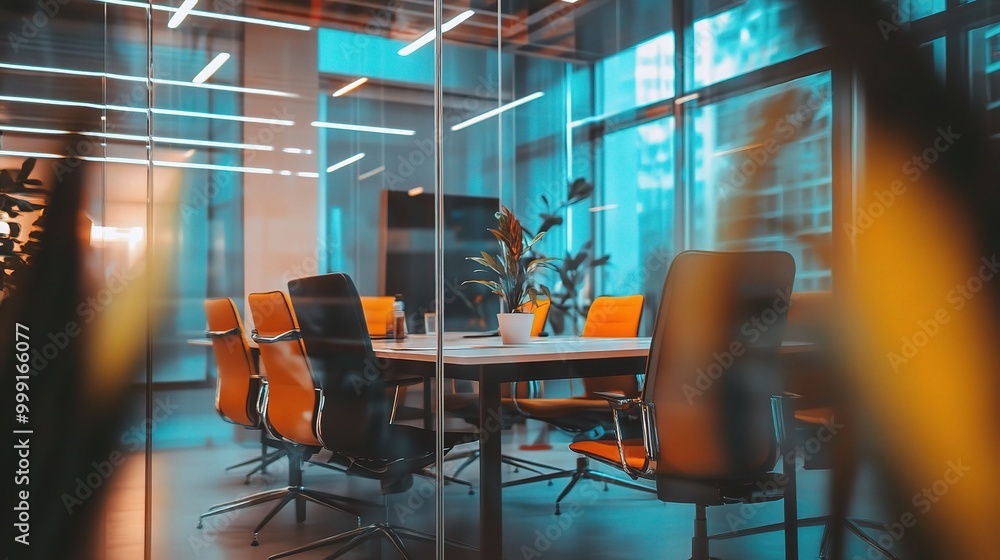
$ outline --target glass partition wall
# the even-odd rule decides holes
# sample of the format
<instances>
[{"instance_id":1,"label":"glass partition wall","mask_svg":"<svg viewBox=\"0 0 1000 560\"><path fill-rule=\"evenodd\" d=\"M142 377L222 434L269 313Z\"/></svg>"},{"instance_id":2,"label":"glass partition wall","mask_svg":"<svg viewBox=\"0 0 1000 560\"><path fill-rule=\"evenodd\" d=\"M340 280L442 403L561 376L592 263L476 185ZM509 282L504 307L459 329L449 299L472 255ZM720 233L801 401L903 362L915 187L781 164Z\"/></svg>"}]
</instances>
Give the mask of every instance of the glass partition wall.
<instances>
[{"instance_id":1,"label":"glass partition wall","mask_svg":"<svg viewBox=\"0 0 1000 560\"><path fill-rule=\"evenodd\" d=\"M31 382L59 396L38 412L59 421L75 444L59 461L49 425L38 432L39 456L67 468L45 476L39 498L57 506L56 531L93 529L85 546L100 558L263 558L372 523L430 534L431 543L403 538L415 558L688 558L692 507L662 504L649 493L585 479L568 491L572 471L582 466L569 443L602 437L603 425L575 431L519 414L511 399L584 396L579 378L497 384L446 362L445 353L491 345L504 304L477 280L494 279L469 257L496 253L496 211L509 207L530 237L543 232L531 253L556 259L536 276L551 301L540 343L583 333L590 304L599 296L644 295L639 336L650 336L667 270L681 250L787 250L796 260L795 292L830 292L844 272L835 256L849 253L855 194L865 116L853 73L834 64L802 3L784 0L718 2L633 0L526 1L56 0L0 9L12 27L0 61L0 163L15 183L37 178L49 192L28 198L41 203L78 191L77 211L53 209L80 222L78 228L54 228L80 247L78 268L45 268L50 284L68 287L60 300L18 285L15 258L32 262L35 245L18 246L19 257L3 254L5 291L21 290L37 314ZM256 308L249 295L289 291L289 280L336 272L348 274L364 302L364 321L377 353L347 385L359 396L376 388L385 426L354 422L314 428L343 403L294 336L271 362L266 344L220 344L205 335L277 336L282 295ZM963 92L993 130L999 17L979 2L887 2L923 46L922 55L951 89ZM713 556L782 558L781 532L712 542ZM748 510L709 509L708 526L731 530L781 520L781 506L755 504ZM341 433L373 438L405 433L378 453L409 452L378 466L334 447ZM0 249L44 226L34 208L16 207L0 219ZM829 472L801 471L804 514L826 514ZM218 358L220 348L274 387L254 399L255 380L235 398L223 379L234 364ZM229 297L243 329L213 328L205 303ZM344 558L394 557L392 541L373 537ZM813 555L824 530L820 524L800 529L800 554ZM394 299L403 301L404 342L395 340ZM346 539L296 557L321 558L350 542ZM383 352L408 345L424 362ZM479 407L484 390L501 403L495 410ZM281 433L274 423L290 419L303 431ZM869 558L874 550L853 541L849 552ZM282 397L287 379L307 397ZM550 482L511 483L563 471ZM860 500L863 513L884 517L876 505ZM39 161L27 176L17 172L29 157ZM289 492L289 504L271 517L268 512ZM514 368L530 380L531 363ZM240 414L220 412L235 401Z\"/></svg>"},{"instance_id":2,"label":"glass partition wall","mask_svg":"<svg viewBox=\"0 0 1000 560\"><path fill-rule=\"evenodd\" d=\"M0 216L0 318L4 333L2 356L10 389L3 391L12 416L15 457L5 490L14 500L7 516L10 558L72 557L135 558L144 556L148 497L148 435L156 424L149 422L147 340L147 292L154 233L150 228L149 86L147 14L100 2L32 2L13 0L0 6L4 42L0 49L0 165L3 170Z\"/></svg>"}]
</instances>

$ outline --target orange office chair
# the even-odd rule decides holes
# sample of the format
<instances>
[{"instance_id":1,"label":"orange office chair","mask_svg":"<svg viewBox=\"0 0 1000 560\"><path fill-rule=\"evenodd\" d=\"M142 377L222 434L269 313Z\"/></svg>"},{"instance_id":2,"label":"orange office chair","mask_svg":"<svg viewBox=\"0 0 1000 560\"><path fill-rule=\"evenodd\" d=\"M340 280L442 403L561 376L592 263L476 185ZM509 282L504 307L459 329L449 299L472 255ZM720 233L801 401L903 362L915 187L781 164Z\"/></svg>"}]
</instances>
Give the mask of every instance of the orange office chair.
<instances>
[{"instance_id":1,"label":"orange office chair","mask_svg":"<svg viewBox=\"0 0 1000 560\"><path fill-rule=\"evenodd\" d=\"M393 296L361 296L361 300L363 311L370 336L374 337L378 337L387 335L387 326L392 322L393 316L393 306L395 299Z\"/></svg>"},{"instance_id":2,"label":"orange office chair","mask_svg":"<svg viewBox=\"0 0 1000 560\"><path fill-rule=\"evenodd\" d=\"M603 433L604 427L610 427L612 419L605 400L594 395L599 392L610 392L632 397L639 395L638 378L635 374L583 379L585 395L566 398L516 398L512 400L518 411L530 418L544 421L563 429L579 432L597 431ZM642 294L618 297L604 296L596 298L588 311L582 337L637 337L644 301ZM581 478L595 480L611 484L648 492L653 490L591 469L587 457L579 457L575 469L560 471L508 482L503 486L515 486L536 482L569 477L570 481L556 501L555 513L560 514L560 503Z\"/></svg>"},{"instance_id":3,"label":"orange office chair","mask_svg":"<svg viewBox=\"0 0 1000 560\"><path fill-rule=\"evenodd\" d=\"M244 329L235 305L230 298L205 299L205 306L208 329L205 335L211 339L217 367L217 378L215 408L224 420L252 429L261 429L260 405L262 401L264 381L257 373L250 350L243 335ZM266 467L284 455L284 449L266 452L267 447L273 447L275 443L267 438L266 432L261 430L261 456L225 468L229 470L256 463L260 463L246 475L245 482L249 483L251 476L259 471L266 474Z\"/></svg>"},{"instance_id":4,"label":"orange office chair","mask_svg":"<svg viewBox=\"0 0 1000 560\"><path fill-rule=\"evenodd\" d=\"M306 500L360 518L359 507L368 503L306 488L302 481L302 463L323 447L315 433L315 422L319 406L320 394L314 382L287 295L281 292L249 294L248 301L256 328L251 336L259 346L262 365L267 373L268 387L264 400L262 421L269 434L283 442L287 452L289 467L287 487L260 493L250 497L216 506L201 515L200 519L272 501L279 501L254 529L251 545L257 547L259 532L277 513L294 500L296 504L296 519L300 522L304 521Z\"/></svg>"},{"instance_id":5,"label":"orange office chair","mask_svg":"<svg viewBox=\"0 0 1000 560\"><path fill-rule=\"evenodd\" d=\"M692 560L709 560L709 539L705 511L710 506L784 500L785 555L789 559L797 558L797 517L794 464L783 464L781 474L773 471L782 457L794 457L794 448L787 443L786 433L793 421L792 408L779 393L783 385L778 360L787 308L775 295L792 291L795 266L790 254L776 251L732 253L689 251L677 255L668 272L654 327L642 395L634 398L603 392L613 412L616 440L572 442L569 449L621 470L634 479L642 478L655 481L658 500L696 505ZM628 414L639 417L642 436L629 438L622 434L620 418ZM698 380L710 363L718 366L708 385ZM754 318L767 325L767 329L743 329Z\"/></svg>"},{"instance_id":6,"label":"orange office chair","mask_svg":"<svg viewBox=\"0 0 1000 560\"><path fill-rule=\"evenodd\" d=\"M535 337L539 336L543 330L546 324L551 302L549 299L539 299L537 306L530 301L524 303L521 307L522 312L530 312L534 314L534 318L530 332L530 336Z\"/></svg>"}]
</instances>

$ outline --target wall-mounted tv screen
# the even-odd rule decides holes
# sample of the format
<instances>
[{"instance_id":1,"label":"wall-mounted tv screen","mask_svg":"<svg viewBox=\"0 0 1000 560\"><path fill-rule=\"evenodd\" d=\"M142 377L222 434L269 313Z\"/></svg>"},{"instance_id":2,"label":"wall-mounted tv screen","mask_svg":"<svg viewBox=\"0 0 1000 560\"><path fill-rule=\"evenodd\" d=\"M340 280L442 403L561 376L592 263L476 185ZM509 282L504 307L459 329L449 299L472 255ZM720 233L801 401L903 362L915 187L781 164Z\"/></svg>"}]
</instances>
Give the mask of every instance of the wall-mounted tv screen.
<instances>
[{"instance_id":1,"label":"wall-mounted tv screen","mask_svg":"<svg viewBox=\"0 0 1000 560\"><path fill-rule=\"evenodd\" d=\"M434 255L435 250L434 195L429 193L412 196L405 191L383 191L382 205L380 281L381 293L388 295L403 294L409 333L424 332L423 313L435 310ZM461 285L463 281L475 278L489 279L489 275L473 272L480 266L465 257L479 255L481 251L498 252L497 242L487 228L496 226L495 214L499 207L498 198L452 195L444 195L444 229L444 328L448 331L483 331L496 329L496 314L500 309L499 299L484 286L476 284Z\"/></svg>"}]
</instances>

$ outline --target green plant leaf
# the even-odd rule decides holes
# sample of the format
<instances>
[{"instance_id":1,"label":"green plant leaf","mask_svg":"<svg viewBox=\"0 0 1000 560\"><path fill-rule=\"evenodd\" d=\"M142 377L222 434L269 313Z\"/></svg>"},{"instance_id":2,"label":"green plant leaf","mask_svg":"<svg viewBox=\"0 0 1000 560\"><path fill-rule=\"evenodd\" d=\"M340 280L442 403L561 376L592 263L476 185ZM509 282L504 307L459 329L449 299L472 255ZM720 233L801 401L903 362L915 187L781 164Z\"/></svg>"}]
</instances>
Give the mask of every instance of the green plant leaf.
<instances>
[{"instance_id":1,"label":"green plant leaf","mask_svg":"<svg viewBox=\"0 0 1000 560\"><path fill-rule=\"evenodd\" d=\"M29 177L31 172L34 168L37 162L37 158L29 158L23 163L17 178L17 182L22 183L26 181Z\"/></svg>"},{"instance_id":2,"label":"green plant leaf","mask_svg":"<svg viewBox=\"0 0 1000 560\"><path fill-rule=\"evenodd\" d=\"M11 192L16 185L12 175L8 170L4 169L5 170L0 170L0 191L5 192Z\"/></svg>"},{"instance_id":3,"label":"green plant leaf","mask_svg":"<svg viewBox=\"0 0 1000 560\"><path fill-rule=\"evenodd\" d=\"M594 190L594 186L582 178L578 178L570 184L568 200L572 203L580 201L590 196Z\"/></svg>"}]
</instances>

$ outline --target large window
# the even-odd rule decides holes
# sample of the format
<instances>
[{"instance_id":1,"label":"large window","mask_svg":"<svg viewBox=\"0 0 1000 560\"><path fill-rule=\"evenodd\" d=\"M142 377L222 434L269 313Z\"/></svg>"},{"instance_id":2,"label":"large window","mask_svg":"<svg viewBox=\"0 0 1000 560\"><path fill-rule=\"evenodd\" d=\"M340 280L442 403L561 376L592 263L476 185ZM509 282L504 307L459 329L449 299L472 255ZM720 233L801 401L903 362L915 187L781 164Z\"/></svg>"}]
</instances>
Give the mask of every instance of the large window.
<instances>
[{"instance_id":1,"label":"large window","mask_svg":"<svg viewBox=\"0 0 1000 560\"><path fill-rule=\"evenodd\" d=\"M1000 138L1000 23L974 29L968 33L969 57L969 86L973 97L972 101L974 110L982 111L985 116L986 127L992 139Z\"/></svg>"},{"instance_id":2,"label":"large window","mask_svg":"<svg viewBox=\"0 0 1000 560\"><path fill-rule=\"evenodd\" d=\"M607 134L603 146L605 165L601 184L605 188L601 204L591 208L603 224L603 251L612 257L604 270L601 292L609 294L643 293L646 298L645 317L654 318L668 264L676 252L673 240L675 200L673 144L674 118L669 118ZM647 321L647 330L653 321Z\"/></svg>"},{"instance_id":3,"label":"large window","mask_svg":"<svg viewBox=\"0 0 1000 560\"><path fill-rule=\"evenodd\" d=\"M600 104L597 109L597 114L610 114L666 99L673 96L675 87L674 68L675 40L671 31L600 61L596 66L599 76L601 90L597 100Z\"/></svg>"},{"instance_id":4,"label":"large window","mask_svg":"<svg viewBox=\"0 0 1000 560\"><path fill-rule=\"evenodd\" d=\"M712 10L709 6L719 6L719 2L705 3L692 1L694 18L692 43L694 64L689 69L692 86L698 87L711 84L789 59L819 47L820 41L814 24L800 3L790 0L748 0L741 3L725 3L728 9Z\"/></svg>"},{"instance_id":5,"label":"large window","mask_svg":"<svg viewBox=\"0 0 1000 560\"><path fill-rule=\"evenodd\" d=\"M824 258L830 251L832 219L831 166L831 111L829 74L824 73L701 107L694 111L690 125L692 141L690 181L692 185L688 217L691 248L726 250L786 250L794 256L797 266L795 290L799 291L830 289L830 265Z\"/></svg>"}]
</instances>

